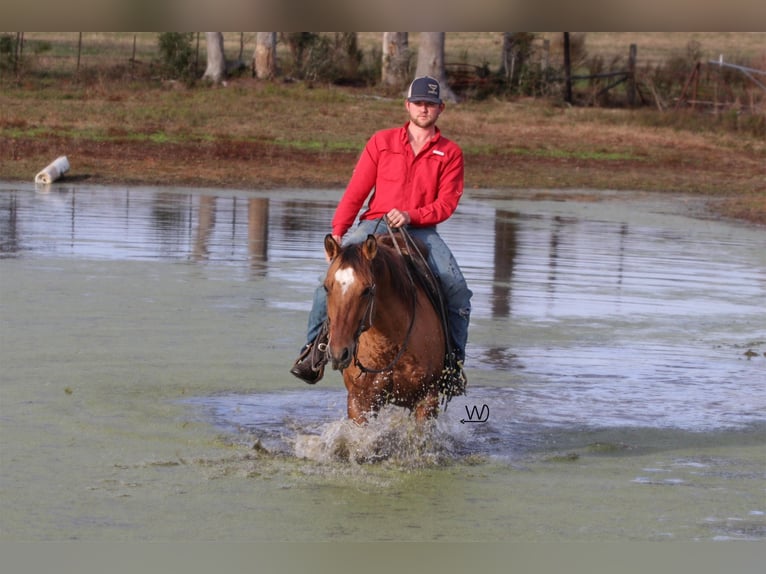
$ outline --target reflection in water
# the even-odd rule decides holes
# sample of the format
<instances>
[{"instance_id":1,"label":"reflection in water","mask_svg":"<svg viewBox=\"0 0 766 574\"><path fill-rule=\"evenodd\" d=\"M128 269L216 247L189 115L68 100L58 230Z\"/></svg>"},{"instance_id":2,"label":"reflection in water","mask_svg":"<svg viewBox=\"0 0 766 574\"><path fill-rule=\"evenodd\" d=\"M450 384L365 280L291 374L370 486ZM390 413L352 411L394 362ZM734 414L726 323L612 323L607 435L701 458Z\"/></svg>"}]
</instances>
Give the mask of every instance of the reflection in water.
<instances>
[{"instance_id":1,"label":"reflection in water","mask_svg":"<svg viewBox=\"0 0 766 574\"><path fill-rule=\"evenodd\" d=\"M9 197L3 203L2 217L0 217L0 256L4 257L8 254L14 254L18 252L20 248L18 241L19 234L17 225L18 219L18 202L15 194L9 194Z\"/></svg>"},{"instance_id":2,"label":"reflection in water","mask_svg":"<svg viewBox=\"0 0 766 574\"><path fill-rule=\"evenodd\" d=\"M559 257L559 248L561 235L565 222L562 217L557 216L553 218L553 227L550 235L549 258L549 265L547 287L549 294L549 300L555 299L555 293L557 278L557 269Z\"/></svg>"},{"instance_id":3,"label":"reflection in water","mask_svg":"<svg viewBox=\"0 0 766 574\"><path fill-rule=\"evenodd\" d=\"M517 253L517 224L515 220L515 214L506 211L498 210L495 215L494 222L495 230L494 253L494 279L492 301L492 317L506 317L510 316L511 290L514 264Z\"/></svg>"},{"instance_id":4,"label":"reflection in water","mask_svg":"<svg viewBox=\"0 0 766 574\"><path fill-rule=\"evenodd\" d=\"M0 257L11 257L27 254L48 254L87 258L173 260L232 262L250 261L254 275L264 274L269 252L269 199L262 197L229 197L140 190L98 190L61 187L46 194L10 191L0 194Z\"/></svg>"},{"instance_id":5,"label":"reflection in water","mask_svg":"<svg viewBox=\"0 0 766 574\"><path fill-rule=\"evenodd\" d=\"M198 260L206 260L208 257L208 246L209 242L215 222L215 216L216 198L213 196L202 196L199 200L198 221L196 234L193 251L193 259Z\"/></svg>"},{"instance_id":6,"label":"reflection in water","mask_svg":"<svg viewBox=\"0 0 766 574\"><path fill-rule=\"evenodd\" d=\"M252 266L254 270L260 269L263 270L268 260L268 234L269 230L268 221L268 214L269 202L268 198L253 198L248 201L248 251L250 254Z\"/></svg>"},{"instance_id":7,"label":"reflection in water","mask_svg":"<svg viewBox=\"0 0 766 574\"><path fill-rule=\"evenodd\" d=\"M280 274L288 272L277 264L289 260L304 260L323 270L322 243L337 202L304 194L280 192L266 197L222 192L218 195L134 189L80 188L61 186L46 194L12 188L0 191L0 247L3 258L27 254L111 259L186 260L204 263L249 263L254 268ZM721 266L736 262L710 260L708 240L723 246L718 239L666 229L631 226L620 218L599 220L558 214L520 213L466 200L456 215L440 227L475 290L474 311L478 316L499 319L543 311L549 315L591 313L596 305L605 313L621 313L646 303L632 295L642 295L654 305L661 304L659 293L683 289L683 283L723 273ZM708 286L720 292L720 277Z\"/></svg>"},{"instance_id":8,"label":"reflection in water","mask_svg":"<svg viewBox=\"0 0 766 574\"><path fill-rule=\"evenodd\" d=\"M497 319L531 316L551 319L574 315L597 317L655 310L682 294L707 289L706 297L732 298L726 291L732 276L724 267L736 264L736 260L716 261L708 257L710 241L721 246L720 240L700 234L632 225L620 218L581 218L570 214L520 213L466 200L453 218L440 227L474 290L473 317ZM281 192L265 196L221 192L217 195L145 189L113 189L58 186L48 193L12 188L0 192L0 254L4 257L44 255L105 259L185 260L208 264L247 264L254 277L270 275L298 282L312 282L323 269L322 243L337 201L305 194ZM757 269L738 268L740 289L762 280ZM690 312L699 301L687 298L673 303L672 308ZM288 260L302 263L296 268L280 265Z\"/></svg>"}]
</instances>

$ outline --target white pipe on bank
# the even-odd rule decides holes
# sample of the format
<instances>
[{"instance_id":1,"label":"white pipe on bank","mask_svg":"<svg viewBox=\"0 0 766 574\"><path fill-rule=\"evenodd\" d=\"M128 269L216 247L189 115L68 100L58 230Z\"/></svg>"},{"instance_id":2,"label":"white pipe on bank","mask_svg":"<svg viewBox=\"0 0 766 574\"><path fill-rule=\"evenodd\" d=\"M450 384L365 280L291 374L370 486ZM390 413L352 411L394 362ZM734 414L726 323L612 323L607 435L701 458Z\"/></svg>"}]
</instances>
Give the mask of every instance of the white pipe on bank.
<instances>
[{"instance_id":1,"label":"white pipe on bank","mask_svg":"<svg viewBox=\"0 0 766 574\"><path fill-rule=\"evenodd\" d=\"M49 184L55 181L69 171L70 165L66 156L60 156L50 164L38 173L35 177L35 183Z\"/></svg>"}]
</instances>

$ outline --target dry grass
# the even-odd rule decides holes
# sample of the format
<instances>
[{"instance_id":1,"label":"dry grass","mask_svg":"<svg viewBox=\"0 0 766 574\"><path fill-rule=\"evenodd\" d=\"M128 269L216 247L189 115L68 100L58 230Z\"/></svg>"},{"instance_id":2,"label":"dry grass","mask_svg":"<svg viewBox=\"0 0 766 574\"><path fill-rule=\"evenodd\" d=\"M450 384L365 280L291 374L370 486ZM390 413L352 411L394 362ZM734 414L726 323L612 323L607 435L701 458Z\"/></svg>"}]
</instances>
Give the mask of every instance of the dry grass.
<instances>
[{"instance_id":1,"label":"dry grass","mask_svg":"<svg viewBox=\"0 0 766 574\"><path fill-rule=\"evenodd\" d=\"M703 59L717 59L722 53L728 61L738 55L750 58L758 58L766 53L766 33L760 32L587 32L585 40L585 47L589 54L600 55L607 60L614 56L626 57L630 44L637 44L638 65L657 64L667 60L672 57L685 54L690 43L698 43ZM544 33L544 36L556 42L557 33Z\"/></svg>"}]
</instances>

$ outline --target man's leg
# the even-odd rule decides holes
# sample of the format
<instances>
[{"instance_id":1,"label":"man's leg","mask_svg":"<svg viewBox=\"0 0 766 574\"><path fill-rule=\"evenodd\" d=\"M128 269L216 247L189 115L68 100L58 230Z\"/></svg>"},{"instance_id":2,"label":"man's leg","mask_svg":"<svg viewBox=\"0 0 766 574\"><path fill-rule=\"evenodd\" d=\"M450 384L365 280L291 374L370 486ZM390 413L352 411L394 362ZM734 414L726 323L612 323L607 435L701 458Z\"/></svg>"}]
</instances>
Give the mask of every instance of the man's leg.
<instances>
[{"instance_id":1,"label":"man's leg","mask_svg":"<svg viewBox=\"0 0 766 574\"><path fill-rule=\"evenodd\" d=\"M429 251L428 256L428 263L430 267L439 278L445 295L448 315L451 343L457 360L462 362L465 358L465 352L468 336L468 329L470 318L472 293L467 284L460 268L452 253L434 228L409 228L409 232L427 245Z\"/></svg>"},{"instance_id":2,"label":"man's leg","mask_svg":"<svg viewBox=\"0 0 766 574\"><path fill-rule=\"evenodd\" d=\"M369 234L380 234L387 233L388 228L385 221L373 220L363 220L349 233L345 237L343 240L343 245L356 244L363 243Z\"/></svg>"},{"instance_id":3,"label":"man's leg","mask_svg":"<svg viewBox=\"0 0 766 574\"><path fill-rule=\"evenodd\" d=\"M320 279L320 283L315 290L313 297L312 306L308 319L307 332L307 344L313 342L319 333L321 328L327 317L327 305L326 294Z\"/></svg>"},{"instance_id":4,"label":"man's leg","mask_svg":"<svg viewBox=\"0 0 766 574\"><path fill-rule=\"evenodd\" d=\"M324 373L324 367L327 361L326 353L327 337L327 331L325 327L327 312L326 294L321 284L315 290L311 312L309 314L307 332L307 342L301 350L290 371L293 375L307 383L314 384L321 379Z\"/></svg>"}]
</instances>

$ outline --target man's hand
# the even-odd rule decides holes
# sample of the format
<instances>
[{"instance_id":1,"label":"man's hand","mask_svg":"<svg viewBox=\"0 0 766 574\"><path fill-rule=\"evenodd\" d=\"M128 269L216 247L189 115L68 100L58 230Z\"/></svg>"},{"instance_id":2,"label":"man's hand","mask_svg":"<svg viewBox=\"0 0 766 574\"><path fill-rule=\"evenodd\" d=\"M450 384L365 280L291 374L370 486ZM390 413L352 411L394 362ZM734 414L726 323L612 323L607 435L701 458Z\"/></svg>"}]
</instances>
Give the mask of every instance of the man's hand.
<instances>
[{"instance_id":1,"label":"man's hand","mask_svg":"<svg viewBox=\"0 0 766 574\"><path fill-rule=\"evenodd\" d=\"M387 213L386 218L389 226L393 228L398 228L403 227L407 225L412 221L408 213L397 209L392 209Z\"/></svg>"}]
</instances>

